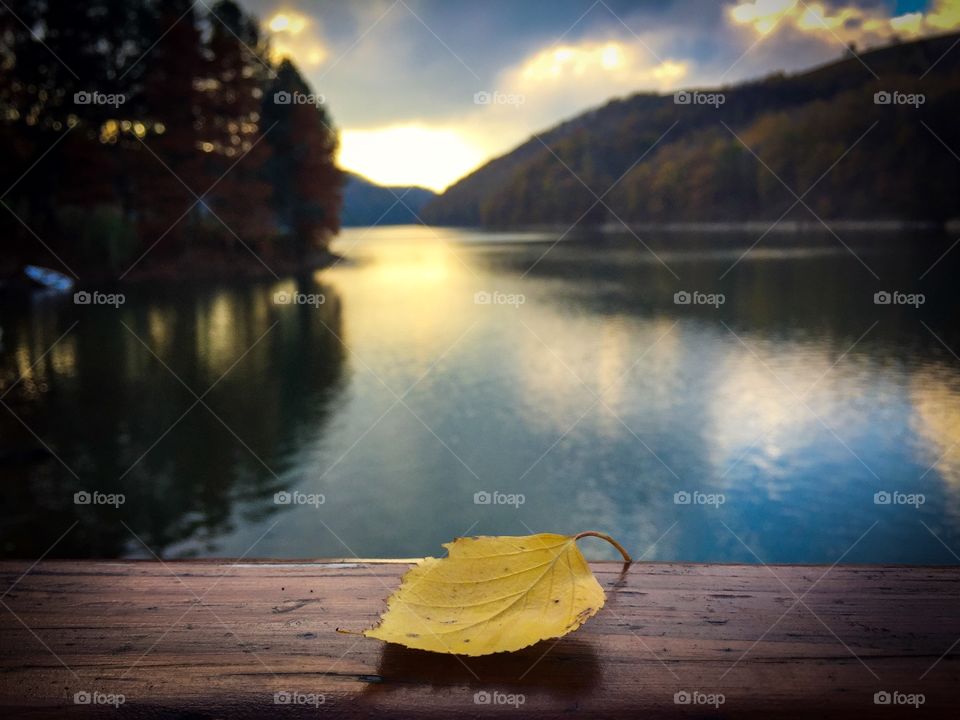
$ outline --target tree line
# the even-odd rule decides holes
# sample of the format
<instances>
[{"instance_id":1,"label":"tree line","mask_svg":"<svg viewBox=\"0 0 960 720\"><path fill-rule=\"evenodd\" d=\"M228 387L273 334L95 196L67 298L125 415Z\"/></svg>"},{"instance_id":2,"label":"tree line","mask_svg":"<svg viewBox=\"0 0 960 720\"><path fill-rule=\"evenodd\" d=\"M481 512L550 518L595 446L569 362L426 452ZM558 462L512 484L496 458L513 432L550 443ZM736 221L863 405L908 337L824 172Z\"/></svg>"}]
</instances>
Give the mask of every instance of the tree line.
<instances>
[{"instance_id":1,"label":"tree line","mask_svg":"<svg viewBox=\"0 0 960 720\"><path fill-rule=\"evenodd\" d=\"M119 278L128 274L191 274L215 268L232 272L318 263L339 226L342 174L335 164L337 136L322 97L314 93L291 60L273 61L258 22L231 0L220 0L199 11L191 0L96 0L80 3L21 0L14 9L0 8L0 189L0 229L5 247L0 271L9 272L28 261L80 274Z\"/></svg>"}]
</instances>

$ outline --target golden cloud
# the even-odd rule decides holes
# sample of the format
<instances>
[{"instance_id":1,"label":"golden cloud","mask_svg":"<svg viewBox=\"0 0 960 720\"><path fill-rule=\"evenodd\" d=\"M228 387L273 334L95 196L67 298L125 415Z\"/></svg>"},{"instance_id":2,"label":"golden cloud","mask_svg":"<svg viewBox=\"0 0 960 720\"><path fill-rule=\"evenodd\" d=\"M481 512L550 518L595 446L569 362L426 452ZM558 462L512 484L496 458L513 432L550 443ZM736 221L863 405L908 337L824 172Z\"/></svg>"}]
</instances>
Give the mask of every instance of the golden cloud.
<instances>
[{"instance_id":1,"label":"golden cloud","mask_svg":"<svg viewBox=\"0 0 960 720\"><path fill-rule=\"evenodd\" d=\"M508 74L507 82L516 90L527 89L534 93L548 91L551 84L569 88L571 83L603 87L613 91L624 87L633 91L645 86L660 89L670 89L687 74L688 66L686 62L656 59L646 48L619 41L589 42L578 45L568 44L548 48L535 53Z\"/></svg>"},{"instance_id":2,"label":"golden cloud","mask_svg":"<svg viewBox=\"0 0 960 720\"><path fill-rule=\"evenodd\" d=\"M889 40L895 37L909 39L935 34L960 27L960 0L936 0L929 11L892 16L882 7L860 7L853 5L832 5L820 2L802 2L798 0L751 0L728 7L728 16L735 25L746 26L761 36L787 28L807 34L820 36L849 43L870 44Z\"/></svg>"}]
</instances>

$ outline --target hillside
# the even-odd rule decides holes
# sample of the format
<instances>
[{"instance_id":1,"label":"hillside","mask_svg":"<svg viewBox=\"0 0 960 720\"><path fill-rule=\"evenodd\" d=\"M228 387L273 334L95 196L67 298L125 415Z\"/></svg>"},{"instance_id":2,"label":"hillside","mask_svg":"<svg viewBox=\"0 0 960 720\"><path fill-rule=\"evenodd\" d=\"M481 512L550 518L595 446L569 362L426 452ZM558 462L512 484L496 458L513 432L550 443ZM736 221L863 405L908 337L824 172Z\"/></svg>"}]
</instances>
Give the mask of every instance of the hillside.
<instances>
[{"instance_id":1,"label":"hillside","mask_svg":"<svg viewBox=\"0 0 960 720\"><path fill-rule=\"evenodd\" d=\"M420 222L414 214L419 215L424 205L436 197L435 193L427 189L418 187L386 187L375 184L363 177L352 173L345 173L346 179L343 191L342 226L396 225L401 224L415 224ZM402 203L397 201L402 197Z\"/></svg>"},{"instance_id":2,"label":"hillside","mask_svg":"<svg viewBox=\"0 0 960 720\"><path fill-rule=\"evenodd\" d=\"M460 180L424 208L423 218L432 224L502 226L551 223L606 223L613 216L579 180L600 196L623 176L603 201L619 218L632 222L719 221L777 219L796 201L770 170L799 195L818 182L804 200L821 217L938 221L960 217L960 164L931 132L960 153L960 129L955 121L960 107L960 50L949 51L960 35L954 34L881 48L794 75L779 74L764 79L703 92L723 93L723 104L675 104L674 95L637 94L589 111L540 134ZM923 93L923 105L874 103L875 92ZM811 218L801 205L786 217ZM734 132L769 166L767 170L735 136Z\"/></svg>"}]
</instances>

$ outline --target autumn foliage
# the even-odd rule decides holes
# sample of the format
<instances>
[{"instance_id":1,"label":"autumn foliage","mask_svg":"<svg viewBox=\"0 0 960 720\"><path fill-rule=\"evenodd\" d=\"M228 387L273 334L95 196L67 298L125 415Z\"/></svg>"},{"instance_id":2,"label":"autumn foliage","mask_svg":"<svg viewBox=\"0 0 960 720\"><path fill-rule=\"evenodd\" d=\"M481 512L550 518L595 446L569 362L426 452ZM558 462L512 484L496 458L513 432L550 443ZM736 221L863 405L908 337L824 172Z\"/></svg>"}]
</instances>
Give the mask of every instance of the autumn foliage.
<instances>
[{"instance_id":1,"label":"autumn foliage","mask_svg":"<svg viewBox=\"0 0 960 720\"><path fill-rule=\"evenodd\" d=\"M230 0L204 5L185 0L97 0L85 3L51 3L23 0L13 12L0 7L0 192L5 192L0 210L0 230L5 240L2 272L30 262L92 275L120 277L130 273L262 270L265 266L306 269L317 263L339 225L342 173L335 167L336 133L324 104L277 104L276 92L314 93L291 62L274 63L258 23Z\"/></svg>"}]
</instances>

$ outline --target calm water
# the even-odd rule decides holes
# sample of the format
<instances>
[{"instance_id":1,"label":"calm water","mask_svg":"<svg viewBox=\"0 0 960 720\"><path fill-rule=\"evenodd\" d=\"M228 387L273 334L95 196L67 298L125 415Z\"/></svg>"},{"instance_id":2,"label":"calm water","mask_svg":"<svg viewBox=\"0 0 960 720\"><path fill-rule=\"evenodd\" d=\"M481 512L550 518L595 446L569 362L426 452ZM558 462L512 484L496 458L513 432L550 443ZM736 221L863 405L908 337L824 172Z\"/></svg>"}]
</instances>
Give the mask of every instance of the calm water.
<instances>
[{"instance_id":1,"label":"calm water","mask_svg":"<svg viewBox=\"0 0 960 720\"><path fill-rule=\"evenodd\" d=\"M126 288L122 307L77 306L65 299L1 305L0 430L3 556L38 557L69 528L49 556L149 556L145 545L162 556L417 556L443 552L439 545L458 535L605 530L646 560L956 563L960 545L960 378L957 276L960 247L927 271L952 238L861 239L855 248L868 269L831 237L766 239L757 250L726 272L756 236L704 238L652 256L631 237L569 238L546 252L557 236L388 228L346 231L334 247L350 260L307 280L242 285ZM925 294L922 307L873 304L878 289ZM74 504L78 491L124 494L120 507ZM674 304L674 292L724 293L721 306ZM276 293L299 293L316 304L277 304ZM591 557L613 557L600 542L585 541L583 550ZM476 504L474 494L486 492L509 504ZM890 504L874 503L880 491L898 493ZM295 502L274 501L286 491Z\"/></svg>"}]
</instances>

